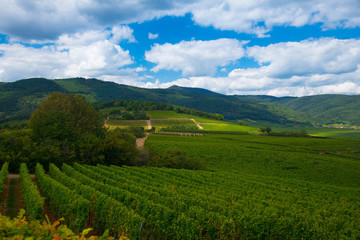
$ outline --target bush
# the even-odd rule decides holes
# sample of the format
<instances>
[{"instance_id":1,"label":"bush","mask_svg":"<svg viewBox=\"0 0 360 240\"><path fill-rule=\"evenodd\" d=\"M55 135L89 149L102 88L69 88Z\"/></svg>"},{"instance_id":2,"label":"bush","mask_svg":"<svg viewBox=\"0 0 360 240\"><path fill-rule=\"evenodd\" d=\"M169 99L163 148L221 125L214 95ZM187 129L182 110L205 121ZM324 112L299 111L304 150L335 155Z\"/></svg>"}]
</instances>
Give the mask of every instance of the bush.
<instances>
[{"instance_id":1,"label":"bush","mask_svg":"<svg viewBox=\"0 0 360 240\"><path fill-rule=\"evenodd\" d=\"M157 167L161 167L174 168L181 169L204 170L206 169L205 165L198 159L192 159L188 158L187 154L183 150L176 148L170 148L172 149L167 149L163 152L158 152L150 151L150 155L148 163L148 165Z\"/></svg>"},{"instance_id":2,"label":"bush","mask_svg":"<svg viewBox=\"0 0 360 240\"><path fill-rule=\"evenodd\" d=\"M259 127L260 132L265 133L266 132L268 134L273 130L269 127Z\"/></svg>"},{"instance_id":3,"label":"bush","mask_svg":"<svg viewBox=\"0 0 360 240\"><path fill-rule=\"evenodd\" d=\"M41 239L45 240L60 239L66 239L71 240L80 239L84 240L89 239L108 240L113 239L108 236L108 232L105 232L102 237L90 236L92 237L86 237L91 230L91 228L83 230L80 235L73 233L73 231L67 228L67 226L60 223L63 219L61 219L51 224L47 222L34 221L28 222L24 216L25 212L22 208L18 216L12 220L9 218L0 214L0 239Z\"/></svg>"},{"instance_id":4,"label":"bush","mask_svg":"<svg viewBox=\"0 0 360 240\"><path fill-rule=\"evenodd\" d=\"M276 132L272 132L268 134L271 136L277 136L294 137L310 137L307 133L307 131L306 130L302 130L298 132L294 131L288 131Z\"/></svg>"}]
</instances>

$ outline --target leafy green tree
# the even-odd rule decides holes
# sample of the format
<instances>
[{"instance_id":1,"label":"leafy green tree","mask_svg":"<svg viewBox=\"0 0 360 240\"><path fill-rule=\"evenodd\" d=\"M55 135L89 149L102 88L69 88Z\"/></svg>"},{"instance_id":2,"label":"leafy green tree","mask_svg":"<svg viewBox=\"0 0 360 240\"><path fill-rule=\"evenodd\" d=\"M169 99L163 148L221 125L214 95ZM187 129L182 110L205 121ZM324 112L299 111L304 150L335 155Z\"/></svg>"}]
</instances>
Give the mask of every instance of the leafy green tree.
<instances>
[{"instance_id":1,"label":"leafy green tree","mask_svg":"<svg viewBox=\"0 0 360 240\"><path fill-rule=\"evenodd\" d=\"M123 132L119 129L119 130L115 129L107 134L106 135L102 145L102 151L104 155L103 164L108 165L133 165L138 161L139 153L136 147L135 142L136 144L136 139L134 135L129 133Z\"/></svg>"},{"instance_id":2,"label":"leafy green tree","mask_svg":"<svg viewBox=\"0 0 360 240\"><path fill-rule=\"evenodd\" d=\"M37 109L32 115L29 122L29 126L32 130L35 139L39 141L46 139L50 139L62 141L72 142L76 141L79 136L83 134L94 134L98 136L102 135L104 133L103 120L99 114L83 96L73 94L69 95L59 92L55 92L47 96L46 99Z\"/></svg>"},{"instance_id":3,"label":"leafy green tree","mask_svg":"<svg viewBox=\"0 0 360 240\"><path fill-rule=\"evenodd\" d=\"M270 127L259 127L260 132L266 133L265 132L269 134L272 130Z\"/></svg>"}]
</instances>

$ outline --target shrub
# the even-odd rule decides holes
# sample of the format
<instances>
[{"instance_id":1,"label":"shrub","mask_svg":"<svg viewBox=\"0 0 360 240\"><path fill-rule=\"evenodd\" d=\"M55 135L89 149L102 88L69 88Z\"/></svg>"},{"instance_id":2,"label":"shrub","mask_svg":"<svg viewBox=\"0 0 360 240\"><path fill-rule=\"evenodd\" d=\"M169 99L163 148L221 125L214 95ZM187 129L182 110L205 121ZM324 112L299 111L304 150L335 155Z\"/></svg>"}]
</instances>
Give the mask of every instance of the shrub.
<instances>
[{"instance_id":1,"label":"shrub","mask_svg":"<svg viewBox=\"0 0 360 240\"><path fill-rule=\"evenodd\" d=\"M198 159L190 159L184 151L180 149L176 148L170 148L172 149L167 149L163 152L153 152L155 151L150 152L150 158L147 165L159 167L175 168L182 169L180 168L186 169L201 170L205 170L206 168L204 164Z\"/></svg>"}]
</instances>

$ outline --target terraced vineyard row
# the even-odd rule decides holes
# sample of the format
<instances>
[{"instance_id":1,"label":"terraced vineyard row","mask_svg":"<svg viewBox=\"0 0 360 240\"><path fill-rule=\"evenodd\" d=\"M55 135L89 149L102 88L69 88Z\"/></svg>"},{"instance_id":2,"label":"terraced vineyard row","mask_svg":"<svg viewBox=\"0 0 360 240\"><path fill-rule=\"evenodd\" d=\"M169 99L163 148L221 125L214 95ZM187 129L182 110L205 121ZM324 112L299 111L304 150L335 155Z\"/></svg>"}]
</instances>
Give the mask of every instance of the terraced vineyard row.
<instances>
[{"instance_id":1,"label":"terraced vineyard row","mask_svg":"<svg viewBox=\"0 0 360 240\"><path fill-rule=\"evenodd\" d=\"M76 164L72 167L64 164L61 169L50 163L48 176L40 165L36 165L36 180L41 192L57 217L65 217L67 225L78 232L86 226L94 227L100 233L109 228L111 235L120 236L125 234L132 239L141 237L157 239L294 239L300 237L307 239L358 239L360 235L359 227L360 221L360 192L358 188L335 186L285 178L223 172L198 171L143 167L92 166ZM30 199L25 202L34 206L42 204L35 185L30 178L25 164L21 165L21 177L25 195Z\"/></svg>"},{"instance_id":2,"label":"terraced vineyard row","mask_svg":"<svg viewBox=\"0 0 360 240\"><path fill-rule=\"evenodd\" d=\"M360 231L356 228L360 223L360 214L359 209L360 193L357 189L319 185L310 182L286 179L282 181L273 177L264 177L226 173L152 168L91 166L75 164L73 168L63 164L62 171L53 165L50 166L51 181L55 181L64 187L88 200L86 209L78 210L88 214L87 218L97 228L102 229L109 228L113 234L126 232L130 237L138 237L139 234L156 239L242 239L295 238L301 236L307 239L333 239L344 238L355 239L360 236ZM107 206L108 211L100 209Z\"/></svg>"}]
</instances>

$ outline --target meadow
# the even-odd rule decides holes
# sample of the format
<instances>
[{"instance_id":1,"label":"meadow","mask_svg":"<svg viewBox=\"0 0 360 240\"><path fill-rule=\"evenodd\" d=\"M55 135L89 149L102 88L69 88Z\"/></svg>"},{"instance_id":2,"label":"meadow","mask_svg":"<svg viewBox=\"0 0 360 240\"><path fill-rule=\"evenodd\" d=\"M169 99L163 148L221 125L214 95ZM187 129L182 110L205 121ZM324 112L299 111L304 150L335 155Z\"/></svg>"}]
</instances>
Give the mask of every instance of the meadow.
<instances>
[{"instance_id":1,"label":"meadow","mask_svg":"<svg viewBox=\"0 0 360 240\"><path fill-rule=\"evenodd\" d=\"M117 127L121 128L138 127L144 127L144 129L146 129L148 125L146 120L122 120L112 119L106 121L106 126L111 128L112 129Z\"/></svg>"}]
</instances>

